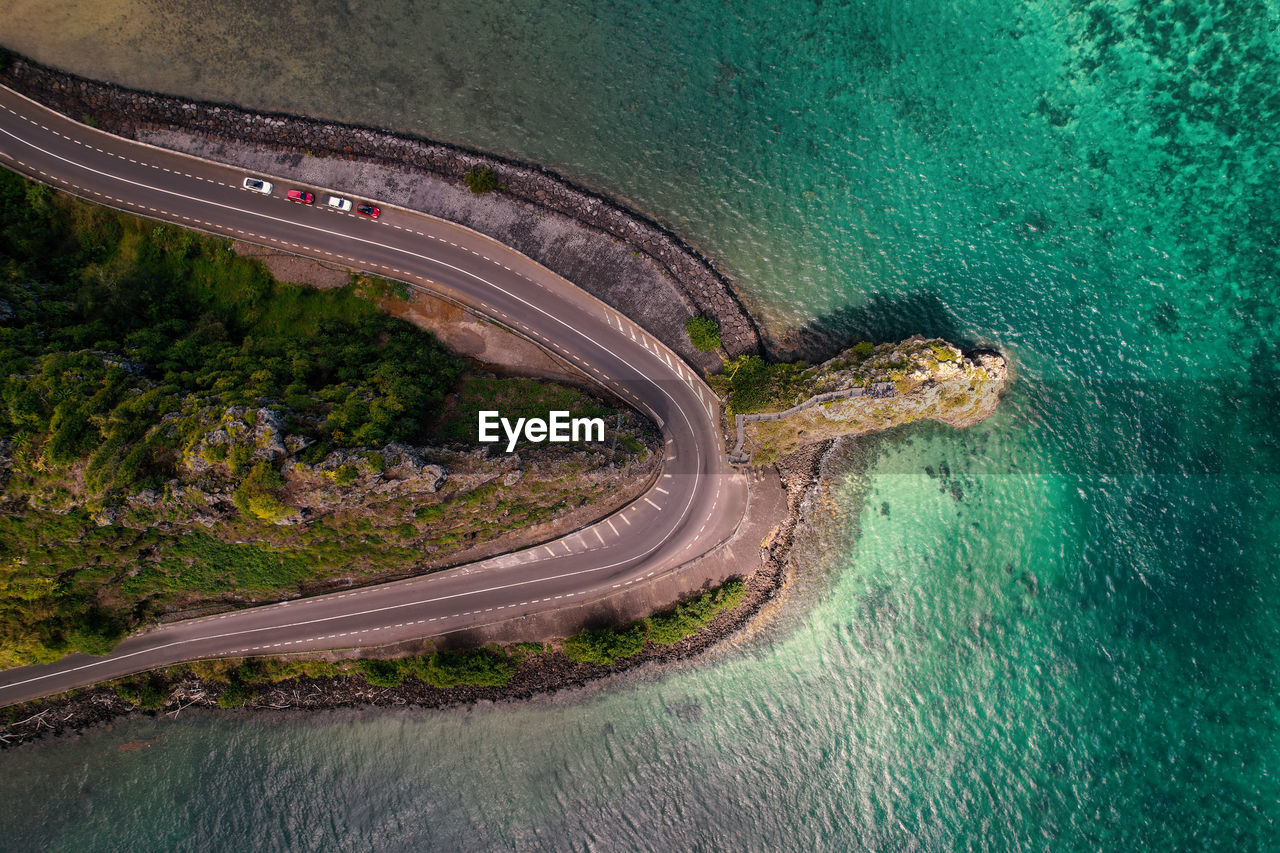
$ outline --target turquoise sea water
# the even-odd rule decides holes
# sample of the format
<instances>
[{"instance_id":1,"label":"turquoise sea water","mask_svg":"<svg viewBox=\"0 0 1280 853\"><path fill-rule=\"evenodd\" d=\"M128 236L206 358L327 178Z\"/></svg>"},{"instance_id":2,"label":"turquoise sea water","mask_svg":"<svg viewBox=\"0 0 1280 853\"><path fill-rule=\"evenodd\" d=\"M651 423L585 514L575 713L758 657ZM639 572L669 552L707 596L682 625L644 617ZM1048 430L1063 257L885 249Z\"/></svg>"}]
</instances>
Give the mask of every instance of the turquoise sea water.
<instances>
[{"instance_id":1,"label":"turquoise sea water","mask_svg":"<svg viewBox=\"0 0 1280 853\"><path fill-rule=\"evenodd\" d=\"M208 11L194 1L131 4L16 1L0 43L66 68L138 86L399 127L539 161L624 198L676 227L729 270L779 338L795 327L830 336L893 338L920 331L998 347L1014 359L1018 380L996 417L966 432L919 426L871 443L840 485L843 533L819 560L831 584L793 630L654 682L585 697L456 713L197 718L128 724L0 757L0 846L9 849L689 849L1275 849L1280 808L1280 469L1279 266L1280 8L1275 3L929 2L804 3L296 2L265 13L254 3Z\"/></svg>"}]
</instances>

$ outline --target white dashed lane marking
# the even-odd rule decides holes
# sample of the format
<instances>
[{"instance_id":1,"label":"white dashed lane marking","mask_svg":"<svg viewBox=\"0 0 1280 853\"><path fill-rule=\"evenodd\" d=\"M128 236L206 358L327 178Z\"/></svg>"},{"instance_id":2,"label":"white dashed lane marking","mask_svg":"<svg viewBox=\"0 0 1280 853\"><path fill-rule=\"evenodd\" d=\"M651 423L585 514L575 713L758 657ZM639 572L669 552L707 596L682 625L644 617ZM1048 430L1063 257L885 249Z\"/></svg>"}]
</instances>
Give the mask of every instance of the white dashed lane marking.
<instances>
[{"instance_id":1,"label":"white dashed lane marking","mask_svg":"<svg viewBox=\"0 0 1280 853\"><path fill-rule=\"evenodd\" d=\"M673 361L670 355L663 350L658 343L642 333L637 339L636 329L625 323L621 317L606 311L605 315L607 320L612 320L617 323L619 331L625 332L634 341L639 341L645 349L658 356L675 375L682 379L686 379L686 373L683 365L678 358ZM225 232L230 231L243 236L300 249L306 249L304 245L291 241L287 241L240 229L217 225L207 220L195 219L188 217L179 217L186 222L198 223L207 227L221 230ZM441 238L435 235L426 235L421 232L413 231L419 236L445 243L466 252L471 256L482 258L510 271L510 267L475 250ZM54 178L59 182L75 188L84 192L90 193L100 198L109 198L120 204L155 213L162 213L157 208L147 207L112 196L104 196L100 193L77 186L61 178ZM397 623L393 626L383 626L388 629L393 628L403 628L408 626L419 625L439 619L452 619L467 615L471 615L479 611L467 611L462 614L453 614L446 616L433 617L415 622L405 622ZM335 257L355 263L361 263L389 270L401 275L412 275L399 268L381 264L371 264L346 255L335 255L331 252L325 251L325 257ZM316 636L305 640L289 640L274 644L272 648L284 645L321 641L325 639L334 639L334 634ZM172 170L167 168L143 163L150 168L159 169L174 174L183 174L190 178L210 183L219 183L214 180L185 173L176 173ZM139 166L138 161L106 150L106 155L131 162ZM606 544L599 526L591 528L602 547ZM542 284L522 273L516 273L521 278L532 283L538 287L543 288ZM607 519L606 522L615 537L619 536L618 530L612 521ZM661 510L661 506L645 496L644 501L656 510ZM367 589L344 594L340 597L351 595L363 595L374 590ZM624 523L628 526L632 525L632 521L625 513L621 513L618 517L622 518ZM354 633L365 634L382 630L384 628L370 628ZM485 613L517 605L512 604L486 609ZM593 365L587 365L591 371L601 376L605 375ZM577 537L579 547L585 548L585 543L580 532ZM545 548L548 557L554 557L555 553L548 544ZM573 359L585 365L585 361L575 354L570 354ZM656 488L657 492L666 495L670 494L666 489ZM566 542L565 547L566 554L572 554L573 551ZM705 399L700 385L697 392L700 399ZM411 231L403 227L395 225L396 230L403 231ZM215 618L224 619L233 614L222 614ZM281 199L272 195L273 200L283 203L288 203ZM635 394L628 392L630 398L639 401ZM11 114L18 115L12 108L5 107ZM273 606L278 607L287 606L290 602L286 602ZM669 447L673 442L671 438L667 438L666 443ZM232 185L223 185L232 187L239 190L244 188ZM508 316L505 312L497 311L500 316ZM675 456L671 455L667 461L674 461ZM251 648L264 648L268 646L248 647ZM518 324L523 328L528 329L524 324ZM544 597L543 602L551 600ZM634 578L627 583L635 582ZM47 177L47 173L40 172ZM533 557L532 552L528 556ZM348 636L348 633L341 636ZM77 144L82 144L77 140ZM490 306L489 310L493 310ZM589 550L597 550L593 548Z\"/></svg>"}]
</instances>

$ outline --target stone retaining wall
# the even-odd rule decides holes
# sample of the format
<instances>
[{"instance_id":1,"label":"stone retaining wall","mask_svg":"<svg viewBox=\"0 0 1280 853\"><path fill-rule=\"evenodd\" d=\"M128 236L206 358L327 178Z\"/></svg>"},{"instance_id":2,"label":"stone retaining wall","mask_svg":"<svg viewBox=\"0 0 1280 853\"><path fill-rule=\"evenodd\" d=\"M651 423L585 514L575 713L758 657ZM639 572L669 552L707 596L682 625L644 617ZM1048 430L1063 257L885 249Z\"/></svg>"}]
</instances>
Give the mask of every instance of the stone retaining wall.
<instances>
[{"instance_id":1,"label":"stone retaining wall","mask_svg":"<svg viewBox=\"0 0 1280 853\"><path fill-rule=\"evenodd\" d=\"M761 333L723 274L704 256L661 225L539 167L449 145L381 130L280 114L269 114L132 90L71 75L13 56L0 72L0 82L60 112L119 135L252 168L255 153L268 156L276 174L314 176L331 174L338 163L345 163L356 190L378 188L378 198L457 221L514 247L624 312L704 372L719 367L719 358L694 351L683 329L684 319L700 313L719 322L724 348L730 356L763 352ZM486 167L496 170L501 191L483 197L467 192L462 178L469 170ZM369 167L385 169L387 173L371 177ZM559 228L549 227L547 220L558 220Z\"/></svg>"}]
</instances>

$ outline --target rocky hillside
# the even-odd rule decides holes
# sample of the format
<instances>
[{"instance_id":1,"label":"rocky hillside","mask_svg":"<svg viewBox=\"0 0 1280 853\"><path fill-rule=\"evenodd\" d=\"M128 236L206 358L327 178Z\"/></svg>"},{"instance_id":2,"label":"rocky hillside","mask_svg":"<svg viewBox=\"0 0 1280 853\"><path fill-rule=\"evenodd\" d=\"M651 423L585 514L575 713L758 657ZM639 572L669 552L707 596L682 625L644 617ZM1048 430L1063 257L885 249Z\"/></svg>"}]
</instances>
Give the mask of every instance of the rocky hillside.
<instances>
[{"instance_id":1,"label":"rocky hillside","mask_svg":"<svg viewBox=\"0 0 1280 853\"><path fill-rule=\"evenodd\" d=\"M943 340L916 336L900 343L875 345L864 342L811 369L784 366L772 381L771 405L748 412L736 412L742 433L742 451L756 464L768 463L807 444L845 435L867 433L927 419L936 420L957 427L966 427L985 419L994 411L1009 373L1005 357L991 351L977 351L967 354Z\"/></svg>"},{"instance_id":2,"label":"rocky hillside","mask_svg":"<svg viewBox=\"0 0 1280 853\"><path fill-rule=\"evenodd\" d=\"M597 444L520 446L513 455L459 443L326 449L290 426L289 410L262 404L206 410L206 424L181 448L166 480L144 489L106 495L85 486L83 461L54 467L39 457L10 454L8 442L0 444L0 482L8 480L0 512L0 667L51 660L70 650L103 653L129 626L404 576L476 559L546 540L588 522L634 498L656 475L661 459L657 432L637 414L619 411L609 421L605 442Z\"/></svg>"},{"instance_id":3,"label":"rocky hillside","mask_svg":"<svg viewBox=\"0 0 1280 853\"><path fill-rule=\"evenodd\" d=\"M395 283L354 275L347 286L321 291L274 280L258 261L238 256L227 242L88 205L0 169L0 667L47 661L71 651L101 654L130 629L154 620L424 571L549 538L607 512L643 487L659 463L658 441L648 421L571 386L479 373L432 336L382 311L382 300L408 295ZM517 448L519 455L494 454L474 441L478 409L525 417L561 410L606 421L605 443Z\"/></svg>"},{"instance_id":4,"label":"rocky hillside","mask_svg":"<svg viewBox=\"0 0 1280 853\"><path fill-rule=\"evenodd\" d=\"M421 446L393 443L380 447L335 449L317 456L313 439L287 429L287 416L279 408L234 406L206 413L206 426L182 449L177 474L160 489L149 489L127 496L120 504L94 512L95 522L144 529L176 530L197 525L213 530L240 523L253 523L260 536L270 539L288 539L290 532L271 533L269 526L298 529L293 535L305 536L308 529L350 526L354 542L370 538L369 533L392 547L412 547L427 566L463 548L478 545L511 530L536 540L539 531L580 507L621 500L644 484L658 468L657 435L637 414L617 412L601 445L523 446L516 454L491 453L489 448L463 445Z\"/></svg>"}]
</instances>

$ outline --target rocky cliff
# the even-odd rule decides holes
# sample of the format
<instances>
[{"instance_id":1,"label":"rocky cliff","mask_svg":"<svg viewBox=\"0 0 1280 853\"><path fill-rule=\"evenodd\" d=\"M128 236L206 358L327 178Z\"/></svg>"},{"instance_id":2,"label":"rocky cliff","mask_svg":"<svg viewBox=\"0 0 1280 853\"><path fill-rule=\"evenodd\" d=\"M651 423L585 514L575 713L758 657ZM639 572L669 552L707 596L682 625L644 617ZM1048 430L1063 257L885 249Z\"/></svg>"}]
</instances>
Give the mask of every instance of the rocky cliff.
<instances>
[{"instance_id":1,"label":"rocky cliff","mask_svg":"<svg viewBox=\"0 0 1280 853\"><path fill-rule=\"evenodd\" d=\"M817 366L804 371L795 385L792 408L737 416L735 425L741 456L757 464L767 463L809 444L840 436L867 433L927 419L940 421L956 427L966 427L985 419L993 412L1009 375L1006 359L996 352L978 350L967 354L943 340L916 336L900 343L877 345L862 343Z\"/></svg>"}]
</instances>

